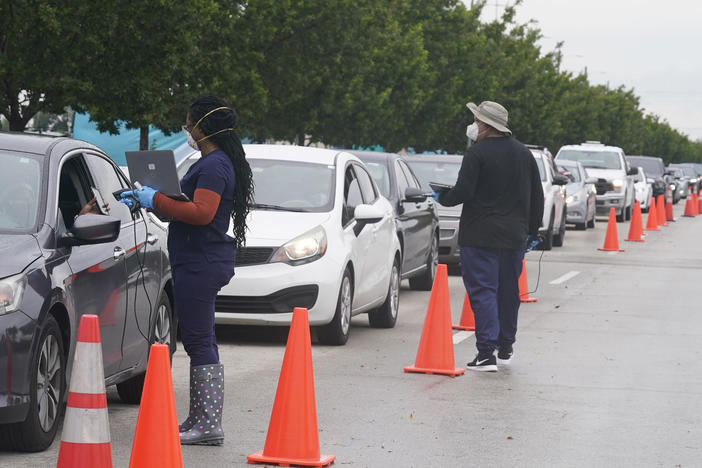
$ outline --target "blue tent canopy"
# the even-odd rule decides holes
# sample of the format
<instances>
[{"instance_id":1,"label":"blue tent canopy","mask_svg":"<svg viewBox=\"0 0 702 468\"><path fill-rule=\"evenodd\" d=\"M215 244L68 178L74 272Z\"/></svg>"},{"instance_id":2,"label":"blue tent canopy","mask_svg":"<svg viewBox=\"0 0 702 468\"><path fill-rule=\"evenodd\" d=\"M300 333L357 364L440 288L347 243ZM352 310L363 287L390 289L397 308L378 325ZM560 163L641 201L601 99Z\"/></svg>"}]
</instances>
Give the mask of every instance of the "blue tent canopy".
<instances>
[{"instance_id":1,"label":"blue tent canopy","mask_svg":"<svg viewBox=\"0 0 702 468\"><path fill-rule=\"evenodd\" d=\"M119 166L126 166L125 151L134 151L139 150L140 131L136 129L127 129L124 123L119 125L119 135L112 135L108 133L101 133L94 122L90 122L90 117L88 113L82 114L75 113L73 127L73 137L82 140L89 142L97 146L107 153ZM149 149L175 149L186 142L186 138L183 132L177 132L169 136L154 127L149 127Z\"/></svg>"}]
</instances>

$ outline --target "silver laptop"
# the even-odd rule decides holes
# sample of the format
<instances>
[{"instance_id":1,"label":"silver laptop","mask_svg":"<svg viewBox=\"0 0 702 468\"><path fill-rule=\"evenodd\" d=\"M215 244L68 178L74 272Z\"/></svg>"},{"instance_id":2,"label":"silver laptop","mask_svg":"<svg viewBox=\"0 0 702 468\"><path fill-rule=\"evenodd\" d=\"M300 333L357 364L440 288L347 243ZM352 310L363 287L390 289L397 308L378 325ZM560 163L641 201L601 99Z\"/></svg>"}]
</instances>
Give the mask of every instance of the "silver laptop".
<instances>
[{"instance_id":1,"label":"silver laptop","mask_svg":"<svg viewBox=\"0 0 702 468\"><path fill-rule=\"evenodd\" d=\"M137 182L143 186L148 186L157 190L170 198L183 201L189 201L188 197L182 193L176 167L173 150L150 150L148 151L129 151L125 152L129 174L132 184L136 185Z\"/></svg>"}]
</instances>

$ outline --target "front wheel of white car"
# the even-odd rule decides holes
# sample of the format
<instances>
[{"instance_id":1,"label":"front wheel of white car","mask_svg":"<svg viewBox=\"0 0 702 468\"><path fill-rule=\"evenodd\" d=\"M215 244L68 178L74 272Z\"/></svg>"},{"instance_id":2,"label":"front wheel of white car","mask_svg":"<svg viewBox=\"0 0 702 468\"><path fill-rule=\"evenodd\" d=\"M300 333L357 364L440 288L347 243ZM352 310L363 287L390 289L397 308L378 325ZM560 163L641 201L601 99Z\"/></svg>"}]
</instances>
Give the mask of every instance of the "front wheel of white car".
<instances>
[{"instance_id":1,"label":"front wheel of white car","mask_svg":"<svg viewBox=\"0 0 702 468\"><path fill-rule=\"evenodd\" d=\"M396 258L393 264L388 290L385 302L379 308L369 311L369 323L371 327L378 328L393 328L396 324L399 308L400 275L399 268L399 259Z\"/></svg>"},{"instance_id":2,"label":"front wheel of white car","mask_svg":"<svg viewBox=\"0 0 702 468\"><path fill-rule=\"evenodd\" d=\"M339 346L347 343L350 329L351 312L353 300L353 285L349 268L347 268L344 273L341 283L335 314L330 323L319 327L317 333L319 341L323 344Z\"/></svg>"}]
</instances>

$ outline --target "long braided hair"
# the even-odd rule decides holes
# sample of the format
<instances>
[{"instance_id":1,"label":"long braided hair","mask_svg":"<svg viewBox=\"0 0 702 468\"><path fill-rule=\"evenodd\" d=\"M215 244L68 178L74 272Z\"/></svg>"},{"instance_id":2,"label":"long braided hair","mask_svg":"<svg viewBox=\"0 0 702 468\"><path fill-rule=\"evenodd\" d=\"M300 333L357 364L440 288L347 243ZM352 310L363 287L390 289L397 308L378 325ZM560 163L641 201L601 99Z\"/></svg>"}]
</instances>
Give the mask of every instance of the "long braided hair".
<instances>
[{"instance_id":1,"label":"long braided hair","mask_svg":"<svg viewBox=\"0 0 702 468\"><path fill-rule=\"evenodd\" d=\"M253 175L240 140L234 130L237 119L237 114L225 101L214 96L203 96L196 99L189 108L188 112L191 122L197 122L206 114L214 109L221 107L227 108L212 113L198 123L198 128L206 135L212 135L208 139L226 153L232 162L235 173L235 193L233 210L231 216L233 223L233 231L236 247L239 248L245 244L247 227L246 222L250 207L253 203L254 190ZM231 130L220 131L231 128Z\"/></svg>"}]
</instances>

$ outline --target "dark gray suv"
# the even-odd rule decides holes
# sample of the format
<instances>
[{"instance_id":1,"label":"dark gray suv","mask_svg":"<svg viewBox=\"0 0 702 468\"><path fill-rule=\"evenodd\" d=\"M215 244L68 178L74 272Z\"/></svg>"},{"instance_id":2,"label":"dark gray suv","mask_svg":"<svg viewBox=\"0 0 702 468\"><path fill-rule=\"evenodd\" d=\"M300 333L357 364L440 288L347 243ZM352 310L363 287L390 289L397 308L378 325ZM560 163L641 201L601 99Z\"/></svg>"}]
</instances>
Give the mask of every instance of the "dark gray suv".
<instances>
[{"instance_id":1,"label":"dark gray suv","mask_svg":"<svg viewBox=\"0 0 702 468\"><path fill-rule=\"evenodd\" d=\"M166 232L144 211L131 212L124 204L117 202L112 193L131 187L129 182L103 151L88 143L67 138L54 138L0 132L0 311L0 445L5 449L28 451L43 450L53 442L65 403L79 320L82 314L94 314L99 317L106 385L116 384L119 395L126 402L136 403L140 400L148 352L148 342L168 343L174 352L176 327L173 314L171 273L166 248ZM108 207L99 214L81 214L93 198L102 198Z\"/></svg>"}]
</instances>

